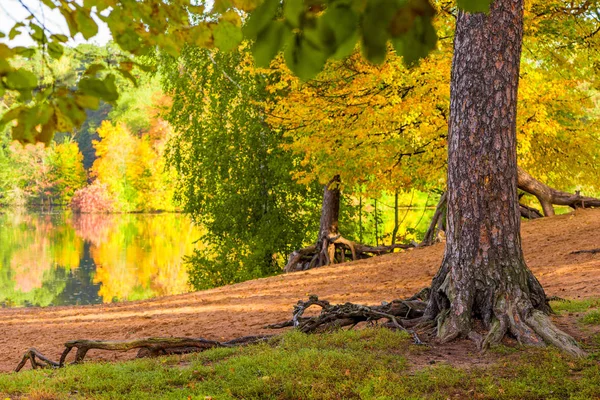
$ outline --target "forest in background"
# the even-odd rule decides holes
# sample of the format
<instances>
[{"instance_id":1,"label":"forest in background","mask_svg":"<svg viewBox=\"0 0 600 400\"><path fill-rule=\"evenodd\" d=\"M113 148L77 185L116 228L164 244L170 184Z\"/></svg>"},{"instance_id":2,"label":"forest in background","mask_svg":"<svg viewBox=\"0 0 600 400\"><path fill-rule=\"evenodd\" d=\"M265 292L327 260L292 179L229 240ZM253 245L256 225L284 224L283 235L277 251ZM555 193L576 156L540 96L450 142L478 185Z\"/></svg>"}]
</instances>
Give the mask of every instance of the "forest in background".
<instances>
[{"instance_id":1,"label":"forest in background","mask_svg":"<svg viewBox=\"0 0 600 400\"><path fill-rule=\"evenodd\" d=\"M162 55L144 56L120 75L110 75L110 67L124 64L116 47L96 48L89 45L68 51L49 65L34 56L22 60L38 77L74 83L91 76L112 77L121 94L113 103L99 101L96 110L88 112L80 129L56 135L48 146L11 144L8 129L3 132L0 156L0 201L6 204L34 205L67 204L76 212L122 212L182 210L205 230L200 240L205 246L187 258L191 282L198 290L281 272L290 252L316 241L324 185L338 175L341 194L340 231L351 240L376 246L420 240L441 194L445 190L449 89L453 19L442 7L435 25L441 38L437 51L412 68L407 68L400 57L391 52L385 65L372 65L356 51L345 60L328 62L318 78L305 83L293 75L279 56L266 68L255 67L247 43L228 53L186 46L178 58ZM589 77L597 65L596 57L583 46L566 46L557 51L549 49L548 40L558 29L569 39L575 27L547 20L534 21L525 32L517 128L519 164L538 179L565 190L593 195L599 191L597 164L600 142L595 126L599 115L597 86ZM401 206L414 206L423 213L407 213ZM534 196L524 196L523 203L536 206ZM2 101L7 109L13 100L5 94ZM536 19L528 9L525 18Z\"/></svg>"}]
</instances>

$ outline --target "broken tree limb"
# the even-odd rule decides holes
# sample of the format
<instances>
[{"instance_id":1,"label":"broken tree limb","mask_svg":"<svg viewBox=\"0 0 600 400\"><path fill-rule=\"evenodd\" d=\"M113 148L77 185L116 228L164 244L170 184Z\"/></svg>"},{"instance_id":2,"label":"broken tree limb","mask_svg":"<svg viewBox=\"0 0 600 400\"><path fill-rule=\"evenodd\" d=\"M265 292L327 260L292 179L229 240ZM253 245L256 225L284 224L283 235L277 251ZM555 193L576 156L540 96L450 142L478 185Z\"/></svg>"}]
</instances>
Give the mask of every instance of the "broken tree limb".
<instances>
[{"instance_id":1,"label":"broken tree limb","mask_svg":"<svg viewBox=\"0 0 600 400\"><path fill-rule=\"evenodd\" d=\"M579 208L600 207L600 199L582 196L578 193L574 194L560 191L550 187L533 178L528 172L518 166L518 188L526 192L534 195L539 201L542 207L545 216L551 216L555 215L553 205L559 205L568 206L572 208Z\"/></svg>"},{"instance_id":2,"label":"broken tree limb","mask_svg":"<svg viewBox=\"0 0 600 400\"><path fill-rule=\"evenodd\" d=\"M56 368L60 367L60 364L49 359L35 349L35 348L31 348L25 353L22 359L15 369L15 372L19 372L26 364L29 360L33 369L44 368Z\"/></svg>"}]
</instances>

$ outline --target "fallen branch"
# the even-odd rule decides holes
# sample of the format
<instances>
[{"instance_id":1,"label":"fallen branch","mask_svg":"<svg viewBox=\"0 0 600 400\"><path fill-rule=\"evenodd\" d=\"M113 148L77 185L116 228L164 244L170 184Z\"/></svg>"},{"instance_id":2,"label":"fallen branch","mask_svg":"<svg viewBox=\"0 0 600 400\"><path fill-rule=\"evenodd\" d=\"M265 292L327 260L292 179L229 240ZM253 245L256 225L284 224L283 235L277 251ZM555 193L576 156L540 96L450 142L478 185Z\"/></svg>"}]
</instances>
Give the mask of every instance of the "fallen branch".
<instances>
[{"instance_id":1,"label":"fallen branch","mask_svg":"<svg viewBox=\"0 0 600 400\"><path fill-rule=\"evenodd\" d=\"M570 254L596 254L600 253L600 248L595 248L597 249L584 250L580 250L571 252Z\"/></svg>"}]
</instances>

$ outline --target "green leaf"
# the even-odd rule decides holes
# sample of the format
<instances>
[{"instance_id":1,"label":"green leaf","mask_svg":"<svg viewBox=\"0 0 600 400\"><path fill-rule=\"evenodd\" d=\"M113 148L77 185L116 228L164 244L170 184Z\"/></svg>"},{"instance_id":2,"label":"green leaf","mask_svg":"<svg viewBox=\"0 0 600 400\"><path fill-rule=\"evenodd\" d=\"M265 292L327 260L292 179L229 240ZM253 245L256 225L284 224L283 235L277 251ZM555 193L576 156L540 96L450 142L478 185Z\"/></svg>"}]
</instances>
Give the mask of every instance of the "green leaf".
<instances>
[{"instance_id":1,"label":"green leaf","mask_svg":"<svg viewBox=\"0 0 600 400\"><path fill-rule=\"evenodd\" d=\"M269 67L270 63L282 46L285 40L285 38L289 32L281 21L272 21L266 28L259 33L252 47L252 52L257 66L266 68Z\"/></svg>"},{"instance_id":2,"label":"green leaf","mask_svg":"<svg viewBox=\"0 0 600 400\"><path fill-rule=\"evenodd\" d=\"M62 43L66 43L68 40L69 39L68 36L61 34L54 34L50 36L51 40Z\"/></svg>"},{"instance_id":3,"label":"green leaf","mask_svg":"<svg viewBox=\"0 0 600 400\"><path fill-rule=\"evenodd\" d=\"M105 65L98 63L94 63L96 64L91 64L86 70L84 73L84 76L95 76L98 72L103 70L106 69Z\"/></svg>"},{"instance_id":4,"label":"green leaf","mask_svg":"<svg viewBox=\"0 0 600 400\"><path fill-rule=\"evenodd\" d=\"M104 100L108 102L115 102L118 98L118 93L115 86L114 81L114 76L109 74L105 80L95 78L91 78L87 77L82 79L79 84L79 88L82 93L86 95L97 97Z\"/></svg>"},{"instance_id":5,"label":"green leaf","mask_svg":"<svg viewBox=\"0 0 600 400\"><path fill-rule=\"evenodd\" d=\"M17 22L11 29L9 32L8 36L10 40L12 40L22 32L18 29L25 26L25 24L21 22Z\"/></svg>"},{"instance_id":6,"label":"green leaf","mask_svg":"<svg viewBox=\"0 0 600 400\"><path fill-rule=\"evenodd\" d=\"M36 49L31 47L24 47L20 46L12 49L14 54L18 55L22 57L29 58L33 56L36 52Z\"/></svg>"},{"instance_id":7,"label":"green leaf","mask_svg":"<svg viewBox=\"0 0 600 400\"><path fill-rule=\"evenodd\" d=\"M95 36L98 32L98 28L97 24L86 10L80 8L76 11L75 16L76 21L80 31L85 39L88 40Z\"/></svg>"},{"instance_id":8,"label":"green leaf","mask_svg":"<svg viewBox=\"0 0 600 400\"><path fill-rule=\"evenodd\" d=\"M220 21L213 31L214 43L216 47L222 51L226 52L230 51L238 46L241 42L243 38L242 32L240 28L231 23L227 21Z\"/></svg>"},{"instance_id":9,"label":"green leaf","mask_svg":"<svg viewBox=\"0 0 600 400\"><path fill-rule=\"evenodd\" d=\"M77 105L83 108L88 109L96 110L99 106L99 99L98 97L82 94L76 94L75 97L75 101Z\"/></svg>"},{"instance_id":10,"label":"green leaf","mask_svg":"<svg viewBox=\"0 0 600 400\"><path fill-rule=\"evenodd\" d=\"M316 47L300 34L296 34L288 44L284 52L285 60L287 65L293 73L297 75L301 79L305 81L315 77L323 68L327 59L327 55L320 49Z\"/></svg>"},{"instance_id":11,"label":"green leaf","mask_svg":"<svg viewBox=\"0 0 600 400\"><path fill-rule=\"evenodd\" d=\"M26 90L35 88L37 85L37 78L32 72L25 70L21 68L11 71L6 74L5 79L6 87L10 89L17 90Z\"/></svg>"},{"instance_id":12,"label":"green leaf","mask_svg":"<svg viewBox=\"0 0 600 400\"><path fill-rule=\"evenodd\" d=\"M493 0L457 0L458 7L464 11L472 13L485 13L489 12L491 4L493 3Z\"/></svg>"},{"instance_id":13,"label":"green leaf","mask_svg":"<svg viewBox=\"0 0 600 400\"><path fill-rule=\"evenodd\" d=\"M34 23L30 23L29 26L32 30L31 38L37 42L42 43L46 41L46 36L42 27Z\"/></svg>"},{"instance_id":14,"label":"green leaf","mask_svg":"<svg viewBox=\"0 0 600 400\"><path fill-rule=\"evenodd\" d=\"M51 1L53 0L42 0L42 3L52 10L56 8L57 6Z\"/></svg>"},{"instance_id":15,"label":"green leaf","mask_svg":"<svg viewBox=\"0 0 600 400\"><path fill-rule=\"evenodd\" d=\"M301 22L301 18L305 11L304 4L304 0L285 0L284 2L283 13L286 20L295 27L299 27Z\"/></svg>"},{"instance_id":16,"label":"green leaf","mask_svg":"<svg viewBox=\"0 0 600 400\"><path fill-rule=\"evenodd\" d=\"M437 35L431 18L423 17L420 16L415 18L412 28L405 34L391 40L397 53L402 56L406 65L411 66L415 64L420 59L428 55L435 48L437 41Z\"/></svg>"},{"instance_id":17,"label":"green leaf","mask_svg":"<svg viewBox=\"0 0 600 400\"><path fill-rule=\"evenodd\" d=\"M63 46L59 43L53 41L48 44L48 52L51 57L57 60L61 58L64 52L64 50Z\"/></svg>"},{"instance_id":18,"label":"green leaf","mask_svg":"<svg viewBox=\"0 0 600 400\"><path fill-rule=\"evenodd\" d=\"M271 26L276 15L279 5L279 0L265 0L262 4L253 11L243 29L244 35L251 39L257 38L260 33Z\"/></svg>"},{"instance_id":19,"label":"green leaf","mask_svg":"<svg viewBox=\"0 0 600 400\"><path fill-rule=\"evenodd\" d=\"M74 15L75 12L69 9L69 8L62 7L58 9L65 19L67 23L71 37L74 37L79 31L78 25Z\"/></svg>"},{"instance_id":20,"label":"green leaf","mask_svg":"<svg viewBox=\"0 0 600 400\"><path fill-rule=\"evenodd\" d=\"M358 38L357 34L358 26L358 15L348 6L341 4L341 5L329 7L319 21L319 28L321 35L321 42L328 50L330 54L336 54L336 58L342 57L353 51Z\"/></svg>"},{"instance_id":21,"label":"green leaf","mask_svg":"<svg viewBox=\"0 0 600 400\"><path fill-rule=\"evenodd\" d=\"M134 52L141 47L141 41L139 35L132 29L127 29L120 33L116 40L119 45L125 50L130 52Z\"/></svg>"},{"instance_id":22,"label":"green leaf","mask_svg":"<svg viewBox=\"0 0 600 400\"><path fill-rule=\"evenodd\" d=\"M398 4L393 0L368 0L366 8L363 14L362 23L362 43L363 53L366 59L373 63L378 64L382 63L385 59L387 52L387 43L390 36L389 29L391 22L398 10Z\"/></svg>"}]
</instances>

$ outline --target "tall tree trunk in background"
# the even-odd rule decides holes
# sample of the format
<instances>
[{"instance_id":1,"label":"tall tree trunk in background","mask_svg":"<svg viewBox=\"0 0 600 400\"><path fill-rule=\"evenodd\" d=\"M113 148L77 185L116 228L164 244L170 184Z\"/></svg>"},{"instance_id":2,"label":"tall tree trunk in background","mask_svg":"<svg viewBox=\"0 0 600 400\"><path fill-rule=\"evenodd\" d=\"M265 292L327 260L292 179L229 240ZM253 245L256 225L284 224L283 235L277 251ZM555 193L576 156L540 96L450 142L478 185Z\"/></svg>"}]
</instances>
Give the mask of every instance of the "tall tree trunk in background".
<instances>
[{"instance_id":1,"label":"tall tree trunk in background","mask_svg":"<svg viewBox=\"0 0 600 400\"><path fill-rule=\"evenodd\" d=\"M444 342L459 337L471 337L484 347L499 342L506 333L510 333L522 343L533 344L553 343L574 354L582 354L574 340L553 326L547 315L550 310L542 287L527 267L522 254L520 232L520 215L517 192L516 133L516 109L523 26L523 0L494 0L489 14L471 14L459 12L456 29L451 81L451 115L449 123L447 237L446 248L442 266L432 282L432 293L425 315L430 318L437 318L439 339ZM473 330L473 318L481 319L489 332L485 338L480 338Z\"/></svg>"},{"instance_id":2,"label":"tall tree trunk in background","mask_svg":"<svg viewBox=\"0 0 600 400\"><path fill-rule=\"evenodd\" d=\"M320 221L319 240L320 241L331 235L335 236L339 234L339 227L340 193L340 178L338 174L325 185Z\"/></svg>"},{"instance_id":3,"label":"tall tree trunk in background","mask_svg":"<svg viewBox=\"0 0 600 400\"><path fill-rule=\"evenodd\" d=\"M324 193L321 212L319 234L316 244L292 252L288 258L288 262L284 268L285 272L300 271L337 263L344 263L346 259L355 260L385 254L392 252L397 248L407 249L413 245L396 244L389 246L369 246L354 242L343 237L340 232L339 225L339 218L341 194L340 187L341 182L339 175L335 175L324 187Z\"/></svg>"}]
</instances>

